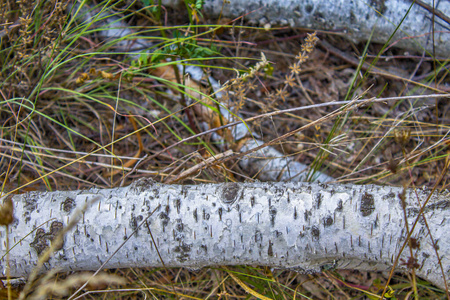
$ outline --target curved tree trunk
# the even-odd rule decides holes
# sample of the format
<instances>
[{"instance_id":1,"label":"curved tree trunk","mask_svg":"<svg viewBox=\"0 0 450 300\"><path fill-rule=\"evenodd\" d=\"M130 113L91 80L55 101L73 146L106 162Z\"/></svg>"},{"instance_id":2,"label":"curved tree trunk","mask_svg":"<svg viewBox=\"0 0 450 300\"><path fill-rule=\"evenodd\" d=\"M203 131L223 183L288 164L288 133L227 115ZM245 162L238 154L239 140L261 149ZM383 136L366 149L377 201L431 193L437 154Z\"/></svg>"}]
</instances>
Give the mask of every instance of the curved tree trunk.
<instances>
[{"instance_id":1,"label":"curved tree trunk","mask_svg":"<svg viewBox=\"0 0 450 300\"><path fill-rule=\"evenodd\" d=\"M408 236L401 201L398 196L403 189L393 187L341 185L326 185L314 183L244 183L206 184L193 186L167 185L141 180L128 187L105 190L93 189L83 191L33 192L13 197L16 220L10 225L8 233L11 247L9 264L12 276L28 275L37 262L39 256L60 231L72 220L74 212L89 203L80 220L65 233L63 243L45 265L45 269L58 268L62 271L77 270L95 270L111 257L105 268L143 267L156 267L163 266L156 249L158 249L166 267L181 267L196 268L221 265L260 265L283 268L290 268L303 272L315 272L330 268L368 270L386 270L391 268ZM450 225L448 195L433 195L424 210L424 216L419 217L420 203L424 204L430 192L419 190L407 190L405 211L410 230L418 248L413 249L418 268L416 274L443 288L444 282L431 237L436 241L446 277L450 275L449 267ZM0 271L6 275L6 232L1 228ZM402 253L397 268L407 270L403 262L413 262L407 246ZM150 230L156 244L152 242ZM425 219L430 231L426 229Z\"/></svg>"}]
</instances>

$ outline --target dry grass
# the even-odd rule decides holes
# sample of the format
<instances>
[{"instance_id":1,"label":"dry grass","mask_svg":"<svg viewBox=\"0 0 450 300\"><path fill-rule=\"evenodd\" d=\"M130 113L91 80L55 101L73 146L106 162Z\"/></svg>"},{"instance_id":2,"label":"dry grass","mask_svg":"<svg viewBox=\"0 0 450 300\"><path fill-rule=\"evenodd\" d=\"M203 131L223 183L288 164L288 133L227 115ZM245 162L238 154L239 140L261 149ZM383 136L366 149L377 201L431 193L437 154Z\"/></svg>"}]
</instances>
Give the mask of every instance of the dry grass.
<instances>
[{"instance_id":1,"label":"dry grass","mask_svg":"<svg viewBox=\"0 0 450 300\"><path fill-rule=\"evenodd\" d=\"M177 30L183 38L183 45L195 43L197 48L217 49L212 58L205 57L199 61L222 83L237 77L235 69L244 72L256 64L263 52L271 63L243 80L230 82L227 99L245 119L279 110L310 105L317 105L310 109L255 120L247 124L267 142L330 114L335 106L318 106L332 101L406 96L403 100L376 102L292 135L274 146L279 150L336 178L339 183L375 184L446 189L450 185L448 176L438 182L449 162L450 103L447 98L406 98L410 96L448 93L448 61L438 61L420 54L408 55L394 48L380 54L383 45L353 45L336 34L324 32L317 34L321 41L311 48L302 42L307 32L286 28L260 29L229 23L225 20L200 20L189 25L175 28L175 24L189 24L187 12L166 11L170 24L165 23L165 15L136 4L129 7L119 2L113 9L126 17L126 21L141 28L142 35L154 36L159 48L178 41L172 37ZM67 12L64 2L57 1L1 2L0 23L3 27L0 54L0 165L3 194L10 192L21 193L32 190L84 189L94 186L103 188L127 185L137 178L145 176L160 182L172 182L181 173L221 152L207 134L167 150L170 146L203 130L194 107L186 107L190 99L184 85L176 85L155 75L155 69L164 66L164 61L134 63L125 53L115 52L116 43L104 43L98 35L83 24L77 24ZM85 298L145 299L149 298L246 299L262 295L271 299L311 298L316 299L364 299L368 292L381 294L388 277L386 273L364 273L331 269L316 275L304 275L289 271L247 267L215 268L193 271L178 269L148 269L111 270L107 273L127 279L120 289L107 291L108 277L99 277ZM255 176L238 167L238 156L216 166L205 165L202 170L175 182L183 184L252 180ZM406 275L393 277L390 284L397 298L410 297L414 289L421 298L446 298L443 292L416 278ZM59 282L56 288L81 285L84 274L60 275L52 273L30 288L31 292L50 291L49 282ZM9 295L17 295L23 285ZM193 60L187 60L186 64L198 64ZM175 87L179 93L167 92ZM5 288L0 296L7 297Z\"/></svg>"}]
</instances>

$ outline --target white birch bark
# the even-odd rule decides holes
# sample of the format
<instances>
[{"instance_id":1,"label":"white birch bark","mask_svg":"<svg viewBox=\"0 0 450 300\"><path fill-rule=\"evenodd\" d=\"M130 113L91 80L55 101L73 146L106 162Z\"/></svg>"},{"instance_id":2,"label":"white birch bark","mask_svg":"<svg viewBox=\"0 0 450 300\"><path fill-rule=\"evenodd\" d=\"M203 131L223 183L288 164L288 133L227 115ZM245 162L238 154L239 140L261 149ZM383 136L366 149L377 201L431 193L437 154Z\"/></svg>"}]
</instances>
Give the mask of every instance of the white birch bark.
<instances>
[{"instance_id":1,"label":"white birch bark","mask_svg":"<svg viewBox=\"0 0 450 300\"><path fill-rule=\"evenodd\" d=\"M292 269L304 272L316 272L329 267L364 270L386 270L390 268L407 236L403 210L398 195L403 189L394 187L342 185L326 185L314 183L240 183L206 184L193 186L167 185L141 180L128 187L105 190L94 189L79 191L34 192L13 196L15 220L8 232L11 247L9 264L12 276L26 276L37 263L38 256L62 227L68 224L75 211L97 196L99 200L87 209L79 223L65 234L62 246L45 265L45 269L58 268L62 271L77 270L95 270L112 255L115 250L120 249L106 264L105 268L148 267L161 267L162 263L158 256L157 247L166 266L195 268L223 265L258 265ZM421 245L413 251L418 264L417 274L443 288L444 279L437 263L436 253L422 217L418 217L420 204L427 199L429 192L422 190L406 190L406 213L410 229L415 220L419 219L412 235ZM424 210L427 223L436 242L446 278L450 275L449 198L448 194L433 195ZM4 227L0 230L0 273L6 274L6 233ZM405 248L400 257L406 261L409 257L409 249ZM148 225L141 225L155 208L155 213L148 218ZM157 242L153 245L149 229ZM404 266L396 267L405 271Z\"/></svg>"},{"instance_id":2,"label":"white birch bark","mask_svg":"<svg viewBox=\"0 0 450 300\"><path fill-rule=\"evenodd\" d=\"M396 46L421 52L425 49L433 54L433 45L431 36L432 30L432 13L411 0L356 0L352 1L342 0L230 0L228 4L223 4L224 0L210 0L205 2L202 12L209 17L216 17L220 15L224 17L235 18L242 16L251 24L262 26L269 24L275 26L286 26L308 28L314 30L327 30L343 32L345 37L356 42L365 42L371 37L373 42L385 44L396 28L401 22L400 28L396 33L391 42L399 41ZM449 25L448 20L450 13L450 1L443 1L421 0L432 7L434 1L438 4L435 8L448 18L435 17L435 38L436 54L447 58L450 51ZM172 7L185 4L180 0L162 0L164 5ZM402 21L406 14L406 18Z\"/></svg>"}]
</instances>

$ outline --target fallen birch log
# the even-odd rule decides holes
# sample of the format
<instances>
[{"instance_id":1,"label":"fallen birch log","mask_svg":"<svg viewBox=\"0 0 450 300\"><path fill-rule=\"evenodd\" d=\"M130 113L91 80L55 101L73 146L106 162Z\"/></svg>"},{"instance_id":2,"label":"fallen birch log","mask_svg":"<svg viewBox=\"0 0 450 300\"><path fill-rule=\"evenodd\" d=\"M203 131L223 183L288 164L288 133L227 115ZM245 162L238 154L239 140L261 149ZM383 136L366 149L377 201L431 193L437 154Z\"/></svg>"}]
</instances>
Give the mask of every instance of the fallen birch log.
<instances>
[{"instance_id":1,"label":"fallen birch log","mask_svg":"<svg viewBox=\"0 0 450 300\"><path fill-rule=\"evenodd\" d=\"M278 268L287 268L310 273L332 268L372 271L389 270L397 261L396 270L408 271L405 262L414 262L416 274L444 289L444 278L436 256L437 251L447 279L450 275L450 236L447 231L450 226L448 194L432 194L420 217L421 208L430 193L423 190L406 190L405 210L409 227L412 232L410 236L405 228L404 213L399 195L403 189L394 187L343 185L328 185L313 183L231 183L188 186L159 184L152 181L140 180L127 187L111 189L94 189L79 191L34 192L13 196L15 221L9 226L8 235L1 227L0 270L3 277L9 264L12 277L25 276L31 272L43 252L57 235L72 219L75 212L94 199L75 226L66 232L62 244L44 265L45 270L57 268L61 271L84 270L96 270L106 262L105 268L150 267L176 267L198 268L225 265L260 265ZM410 258L409 248L400 251L410 237L415 240L414 258ZM6 235L11 246L8 262L6 258ZM430 231L425 226L425 218ZM159 258L157 248L163 261Z\"/></svg>"},{"instance_id":2,"label":"fallen birch log","mask_svg":"<svg viewBox=\"0 0 450 300\"><path fill-rule=\"evenodd\" d=\"M422 52L424 49L433 55L433 42L436 54L447 58L450 51L449 27L450 17L450 1L437 1L433 12L433 5L436 1L428 0L417 1L407 0L367 1L329 0L231 0L226 3L222 0L213 0L205 2L202 12L206 16L213 18L221 17L236 18L243 16L251 24L259 26L286 26L308 28L314 30L324 30L342 32L343 36L355 42L365 42L370 39L374 42L384 44L388 42L393 43L398 47ZM174 7L185 5L182 0L162 0L163 5ZM433 25L434 27L434 40L433 36ZM395 29L400 25L399 30Z\"/></svg>"}]
</instances>

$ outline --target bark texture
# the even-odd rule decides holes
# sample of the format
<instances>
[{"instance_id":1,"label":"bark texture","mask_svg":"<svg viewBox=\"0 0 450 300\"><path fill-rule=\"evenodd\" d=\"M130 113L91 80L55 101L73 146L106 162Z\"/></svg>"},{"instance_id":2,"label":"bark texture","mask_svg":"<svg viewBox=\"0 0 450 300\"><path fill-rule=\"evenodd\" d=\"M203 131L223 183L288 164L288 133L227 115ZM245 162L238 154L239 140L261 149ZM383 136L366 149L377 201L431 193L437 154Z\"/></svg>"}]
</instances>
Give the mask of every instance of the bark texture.
<instances>
[{"instance_id":1,"label":"bark texture","mask_svg":"<svg viewBox=\"0 0 450 300\"><path fill-rule=\"evenodd\" d=\"M368 1L358 0L353 1L341 0L230 0L228 4L223 4L224 0L208 0L204 6L203 13L209 17L216 17L220 15L224 17L235 18L242 16L252 24L262 26L269 24L275 26L285 26L309 28L315 30L327 30L344 32L346 37L356 42L366 42L371 36L373 42L386 43L391 35L395 32L396 27L401 24L400 28L396 33L391 42L399 42L395 45L407 49L411 49L422 52L424 48L432 54L433 49L432 34L432 13L420 5L409 0L372 0ZM450 1L434 1L437 3L436 12L440 12L444 17L435 16L435 37L436 54L448 57L450 45L448 17L450 16ZM162 0L163 4L172 7L185 4L180 0ZM422 0L422 2L432 7L433 0ZM406 14L406 18L402 21Z\"/></svg>"},{"instance_id":2,"label":"bark texture","mask_svg":"<svg viewBox=\"0 0 450 300\"><path fill-rule=\"evenodd\" d=\"M260 265L281 268L289 268L303 272L317 272L331 267L336 268L366 270L386 270L390 268L407 236L403 210L398 194L402 192L401 188L376 186L328 185L313 183L240 183L206 184L191 186L157 184L151 181L141 180L128 187L105 190L93 189L81 191L35 192L14 196L15 220L8 233L11 247L9 262L12 276L28 275L37 262L38 257L62 228L68 224L75 211L97 196L99 200L87 209L79 223L65 235L63 245L45 265L47 269L58 267L61 271L78 270L95 270L112 255L115 250L120 249L107 264L105 268L146 267L163 266L156 251L157 246L166 266L196 268L221 265ZM420 206L427 198L430 192L422 190L407 190L405 207L409 229L419 219L412 235L420 246L412 251L418 264L417 274L443 288L444 281L423 216L419 216ZM426 221L439 248L439 253L446 277L450 276L449 196L445 194L433 195L424 210ZM6 274L6 231L0 228L0 272ZM400 257L405 261L409 260L409 249L405 248ZM145 222L151 211L156 210L154 214ZM149 230L155 239L156 245L152 241ZM406 271L405 264L397 266Z\"/></svg>"}]
</instances>

